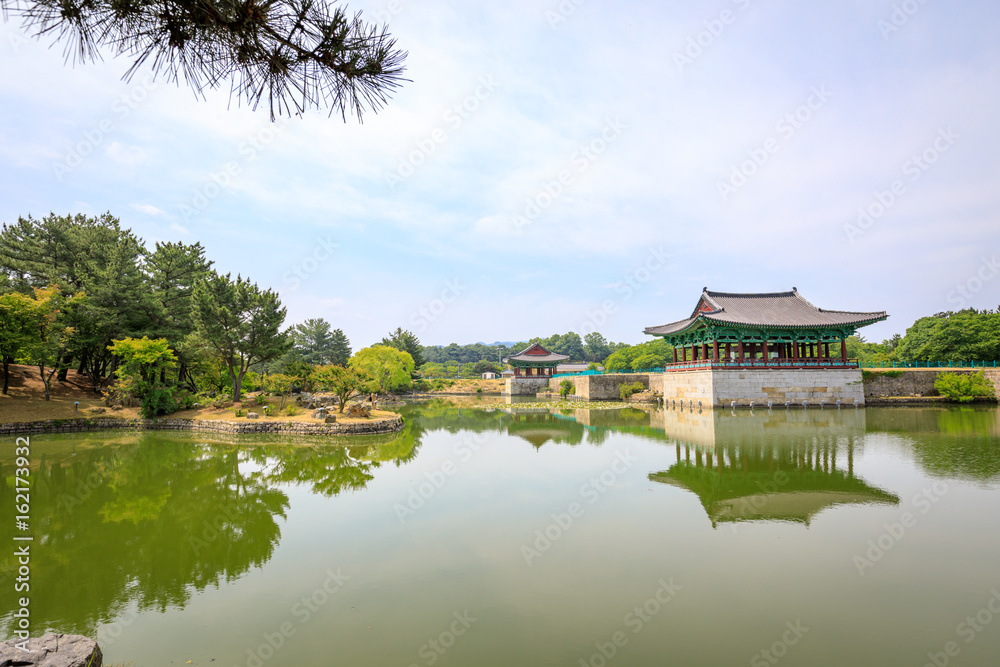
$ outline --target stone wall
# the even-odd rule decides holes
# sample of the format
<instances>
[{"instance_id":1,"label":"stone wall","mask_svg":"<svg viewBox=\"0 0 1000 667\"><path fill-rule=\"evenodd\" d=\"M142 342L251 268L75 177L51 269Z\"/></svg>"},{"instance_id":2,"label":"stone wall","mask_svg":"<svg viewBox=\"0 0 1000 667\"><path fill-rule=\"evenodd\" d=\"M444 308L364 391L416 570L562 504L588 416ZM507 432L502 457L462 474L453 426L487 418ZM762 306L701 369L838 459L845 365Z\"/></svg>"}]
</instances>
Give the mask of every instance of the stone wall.
<instances>
[{"instance_id":1,"label":"stone wall","mask_svg":"<svg viewBox=\"0 0 1000 667\"><path fill-rule=\"evenodd\" d=\"M787 401L801 405L804 400L815 406L821 401L834 405L838 399L844 404L853 405L855 400L862 405L865 399L861 371L857 369L715 369L713 373L713 404L727 406L735 401L737 405L747 405L752 401L759 405L766 405L769 400L776 405L783 405Z\"/></svg>"},{"instance_id":2,"label":"stone wall","mask_svg":"<svg viewBox=\"0 0 1000 667\"><path fill-rule=\"evenodd\" d=\"M575 387L571 397L586 400L620 400L620 385L627 384L641 383L646 390L650 389L650 375L644 374L606 374L602 375L583 375L559 377L550 379L548 385L549 390L556 394L560 393L560 384L565 380L571 381Z\"/></svg>"},{"instance_id":3,"label":"stone wall","mask_svg":"<svg viewBox=\"0 0 1000 667\"><path fill-rule=\"evenodd\" d=\"M242 434L336 435L378 434L398 431L403 428L403 417L397 416L393 418L369 422L343 423L332 423L286 422L267 420L238 422L168 418L156 419L124 419L104 418L53 420L0 424L0 435L31 433L55 433L127 429L150 430L176 430Z\"/></svg>"},{"instance_id":4,"label":"stone wall","mask_svg":"<svg viewBox=\"0 0 1000 667\"><path fill-rule=\"evenodd\" d=\"M881 374L877 371L869 371L864 383L865 398L875 401L892 397L927 396L937 396L938 392L934 388L934 382L940 372L946 372L962 374L970 374L976 371L972 369L944 369L912 370L902 370L898 376L892 377ZM983 375L993 382L996 398L1000 399L1000 369L986 368Z\"/></svg>"},{"instance_id":5,"label":"stone wall","mask_svg":"<svg viewBox=\"0 0 1000 667\"><path fill-rule=\"evenodd\" d=\"M707 369L676 372L667 372L653 376L650 383L650 388L663 396L665 402L674 402L697 405L700 400L707 407L713 406L713 380L712 371Z\"/></svg>"},{"instance_id":6,"label":"stone wall","mask_svg":"<svg viewBox=\"0 0 1000 667\"><path fill-rule=\"evenodd\" d=\"M537 378L533 377L530 378L520 377L518 378L506 378L505 383L504 394L509 395L534 395L546 389L550 386L550 378L541 377Z\"/></svg>"}]
</instances>

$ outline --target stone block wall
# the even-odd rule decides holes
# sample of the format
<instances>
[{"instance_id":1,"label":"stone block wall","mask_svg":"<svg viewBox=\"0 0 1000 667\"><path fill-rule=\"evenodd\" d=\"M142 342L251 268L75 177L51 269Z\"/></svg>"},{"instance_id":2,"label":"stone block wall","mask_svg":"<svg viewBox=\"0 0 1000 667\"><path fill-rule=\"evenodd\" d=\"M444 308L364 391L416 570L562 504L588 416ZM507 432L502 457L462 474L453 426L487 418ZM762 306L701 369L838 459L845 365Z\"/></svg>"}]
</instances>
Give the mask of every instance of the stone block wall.
<instances>
[{"instance_id":1,"label":"stone block wall","mask_svg":"<svg viewBox=\"0 0 1000 667\"><path fill-rule=\"evenodd\" d=\"M700 400L704 406L709 407L713 405L713 371L708 369L700 369L690 371L668 372L652 376L650 383L650 389L661 394L666 402L673 402L697 405Z\"/></svg>"},{"instance_id":2,"label":"stone block wall","mask_svg":"<svg viewBox=\"0 0 1000 667\"><path fill-rule=\"evenodd\" d=\"M522 378L506 378L505 383L504 394L513 396L524 395L534 395L550 387L551 378Z\"/></svg>"},{"instance_id":3,"label":"stone block wall","mask_svg":"<svg viewBox=\"0 0 1000 667\"><path fill-rule=\"evenodd\" d=\"M583 375L552 378L549 382L548 387L553 393L559 394L561 381L568 380L575 386L571 397L586 400L620 400L620 385L627 384L641 383L646 390L650 389L650 375L644 374L607 374L603 375Z\"/></svg>"},{"instance_id":4,"label":"stone block wall","mask_svg":"<svg viewBox=\"0 0 1000 667\"><path fill-rule=\"evenodd\" d=\"M934 382L940 372L945 372L961 374L970 374L977 371L970 369L943 369L911 370L902 370L899 376L892 377L870 372L864 383L864 391L866 398L875 400L891 397L924 396L935 396L939 394L934 388ZM986 368L983 375L993 382L996 398L1000 399L1000 368Z\"/></svg>"},{"instance_id":5,"label":"stone block wall","mask_svg":"<svg viewBox=\"0 0 1000 667\"><path fill-rule=\"evenodd\" d=\"M787 401L801 405L803 401L816 406L821 400L833 405L839 399L844 404L865 403L861 371L857 369L746 369L717 370L713 372L713 403L726 406L735 401L737 405L747 405L753 400L758 406L771 401L776 405L782 405Z\"/></svg>"}]
</instances>

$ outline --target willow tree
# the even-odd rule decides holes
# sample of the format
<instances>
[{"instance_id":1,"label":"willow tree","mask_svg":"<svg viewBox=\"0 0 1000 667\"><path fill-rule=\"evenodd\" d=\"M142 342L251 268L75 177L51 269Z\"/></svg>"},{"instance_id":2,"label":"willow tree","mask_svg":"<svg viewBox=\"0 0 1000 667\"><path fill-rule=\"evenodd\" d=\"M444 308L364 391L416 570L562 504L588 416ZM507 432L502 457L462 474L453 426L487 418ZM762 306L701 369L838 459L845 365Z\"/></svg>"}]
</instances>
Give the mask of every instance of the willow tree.
<instances>
[{"instance_id":1,"label":"willow tree","mask_svg":"<svg viewBox=\"0 0 1000 667\"><path fill-rule=\"evenodd\" d=\"M23 20L27 29L40 37L50 37L63 44L68 59L86 61L99 59L103 49L134 59L125 76L127 81L148 62L155 74L175 83L182 76L196 94L228 82L232 96L254 108L263 102L269 105L271 116L297 114L309 108L329 108L345 118L348 112L361 120L364 110L378 111L403 80L405 52L398 49L385 27L363 21L359 12L351 16L344 7L333 7L324 0L0 0L0 10Z\"/></svg>"}]
</instances>

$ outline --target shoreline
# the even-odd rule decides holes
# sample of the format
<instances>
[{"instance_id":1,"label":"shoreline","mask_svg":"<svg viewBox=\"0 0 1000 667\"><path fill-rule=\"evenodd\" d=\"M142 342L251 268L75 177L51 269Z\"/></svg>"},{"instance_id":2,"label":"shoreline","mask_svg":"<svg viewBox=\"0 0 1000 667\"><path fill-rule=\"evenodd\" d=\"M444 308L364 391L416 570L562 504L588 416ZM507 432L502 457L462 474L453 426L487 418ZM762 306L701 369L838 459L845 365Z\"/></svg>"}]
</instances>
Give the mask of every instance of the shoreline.
<instances>
[{"instance_id":1,"label":"shoreline","mask_svg":"<svg viewBox=\"0 0 1000 667\"><path fill-rule=\"evenodd\" d=\"M366 435L396 432L403 429L404 423L402 416L398 416L365 422L337 423L319 423L261 420L248 421L202 420L175 418L159 418L155 419L103 417L64 419L53 419L25 422L11 422L0 424L0 435L32 433L65 433L108 430L156 430L193 431L238 434L337 435Z\"/></svg>"}]
</instances>

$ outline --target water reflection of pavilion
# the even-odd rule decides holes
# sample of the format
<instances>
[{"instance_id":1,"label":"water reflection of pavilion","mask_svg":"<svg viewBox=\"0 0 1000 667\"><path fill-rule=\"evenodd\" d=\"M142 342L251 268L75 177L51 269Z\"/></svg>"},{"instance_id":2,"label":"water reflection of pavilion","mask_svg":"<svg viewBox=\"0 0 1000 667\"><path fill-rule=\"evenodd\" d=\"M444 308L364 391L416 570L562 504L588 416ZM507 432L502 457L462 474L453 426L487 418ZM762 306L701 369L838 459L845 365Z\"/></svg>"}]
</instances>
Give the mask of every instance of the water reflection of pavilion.
<instances>
[{"instance_id":1,"label":"water reflection of pavilion","mask_svg":"<svg viewBox=\"0 0 1000 667\"><path fill-rule=\"evenodd\" d=\"M677 462L667 470L649 475L651 480L683 488L698 495L712 523L769 520L798 522L808 525L814 516L825 509L842 504L899 504L898 496L872 486L854 475L854 449L865 432L865 413L861 410L776 410L731 412L716 410L701 412L668 409L653 414L654 425L661 427L675 442Z\"/></svg>"}]
</instances>

